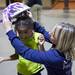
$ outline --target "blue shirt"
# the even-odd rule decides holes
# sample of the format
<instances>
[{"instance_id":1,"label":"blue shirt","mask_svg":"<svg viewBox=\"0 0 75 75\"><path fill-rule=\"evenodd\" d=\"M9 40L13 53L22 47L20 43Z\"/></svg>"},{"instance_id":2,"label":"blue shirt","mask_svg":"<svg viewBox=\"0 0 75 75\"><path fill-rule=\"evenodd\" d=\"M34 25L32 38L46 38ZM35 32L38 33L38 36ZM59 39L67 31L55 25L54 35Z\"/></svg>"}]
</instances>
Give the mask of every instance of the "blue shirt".
<instances>
[{"instance_id":1,"label":"blue shirt","mask_svg":"<svg viewBox=\"0 0 75 75\"><path fill-rule=\"evenodd\" d=\"M48 75L72 75L71 70L72 63L70 59L66 59L63 53L58 50L54 48L52 48L45 52L36 50L31 50L33 49L29 48L22 43L16 35L15 32L13 32L12 30L7 33L7 34L12 45L16 50L16 53L19 54L23 57L34 62L40 63L45 65L46 68L48 72ZM42 27L37 23L35 21L35 27L34 25L35 30L40 32L44 34L46 41L50 42L49 38L50 39L49 33Z\"/></svg>"}]
</instances>

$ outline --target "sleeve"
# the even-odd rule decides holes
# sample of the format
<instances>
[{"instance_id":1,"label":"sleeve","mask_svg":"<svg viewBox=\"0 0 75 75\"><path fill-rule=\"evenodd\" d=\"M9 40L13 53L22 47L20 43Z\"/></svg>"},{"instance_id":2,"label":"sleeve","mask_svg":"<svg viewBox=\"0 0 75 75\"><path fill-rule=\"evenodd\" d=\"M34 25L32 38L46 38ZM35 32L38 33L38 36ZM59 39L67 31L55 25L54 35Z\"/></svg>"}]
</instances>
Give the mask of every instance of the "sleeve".
<instances>
[{"instance_id":1,"label":"sleeve","mask_svg":"<svg viewBox=\"0 0 75 75\"><path fill-rule=\"evenodd\" d=\"M54 61L54 63L56 58L54 53L52 52L55 50L50 50L46 52L37 50L32 50L34 49L29 48L26 46L17 38L15 33L11 30L11 32L10 30L7 34L12 45L15 49L17 54L19 54L23 57L34 62L40 63L43 64L47 64L49 62L50 63Z\"/></svg>"},{"instance_id":2,"label":"sleeve","mask_svg":"<svg viewBox=\"0 0 75 75\"><path fill-rule=\"evenodd\" d=\"M45 28L41 26L38 22L34 22L34 29L35 31L43 34L45 38L46 41L51 43L50 38L51 36L49 32L45 30Z\"/></svg>"},{"instance_id":3,"label":"sleeve","mask_svg":"<svg viewBox=\"0 0 75 75\"><path fill-rule=\"evenodd\" d=\"M28 0L26 4L30 7L31 7L35 4L35 0Z\"/></svg>"}]
</instances>

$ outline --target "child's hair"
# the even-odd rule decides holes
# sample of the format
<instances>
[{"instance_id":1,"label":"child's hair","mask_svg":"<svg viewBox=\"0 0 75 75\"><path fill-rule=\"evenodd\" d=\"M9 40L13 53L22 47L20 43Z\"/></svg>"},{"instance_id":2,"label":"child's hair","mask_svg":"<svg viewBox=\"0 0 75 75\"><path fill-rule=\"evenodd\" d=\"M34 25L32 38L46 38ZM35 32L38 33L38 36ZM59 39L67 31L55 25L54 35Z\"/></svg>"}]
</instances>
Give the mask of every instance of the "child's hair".
<instances>
[{"instance_id":1,"label":"child's hair","mask_svg":"<svg viewBox=\"0 0 75 75\"><path fill-rule=\"evenodd\" d=\"M15 30L16 30L22 27L23 28L33 29L34 27L34 23L32 19L28 17L26 18L18 18L16 22L15 23Z\"/></svg>"},{"instance_id":2,"label":"child's hair","mask_svg":"<svg viewBox=\"0 0 75 75\"><path fill-rule=\"evenodd\" d=\"M57 39L56 48L60 50L64 53L67 58L73 58L74 54L73 55L75 48L75 26L71 24L67 23L61 23L57 25L55 29L55 33L58 29L59 30L57 34Z\"/></svg>"},{"instance_id":3,"label":"child's hair","mask_svg":"<svg viewBox=\"0 0 75 75\"><path fill-rule=\"evenodd\" d=\"M27 11L23 11L25 12L22 12L14 17L14 18L11 19L12 24L16 24L17 21L18 23L18 20L23 20L29 18L30 18Z\"/></svg>"}]
</instances>

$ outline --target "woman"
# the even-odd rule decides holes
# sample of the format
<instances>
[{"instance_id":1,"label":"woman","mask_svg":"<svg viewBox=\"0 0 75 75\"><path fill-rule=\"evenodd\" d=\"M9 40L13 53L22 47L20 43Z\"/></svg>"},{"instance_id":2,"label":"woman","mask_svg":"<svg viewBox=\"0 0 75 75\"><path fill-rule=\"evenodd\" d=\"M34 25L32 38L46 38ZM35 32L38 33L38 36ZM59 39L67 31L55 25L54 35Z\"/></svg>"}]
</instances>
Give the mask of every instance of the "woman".
<instances>
[{"instance_id":1,"label":"woman","mask_svg":"<svg viewBox=\"0 0 75 75\"><path fill-rule=\"evenodd\" d=\"M67 23L61 23L54 27L53 31L51 33L49 37L49 32L46 32L46 30L42 28L42 27L37 24L35 24L35 28L37 32L38 31L44 34L45 38L47 41L51 41L53 43L53 47L49 49L49 50L45 52L36 50L32 50L32 49L24 45L17 37L15 33L12 29L11 26L12 25L8 18L8 15L7 14L3 14L3 17L4 25L6 29L7 34L12 45L16 50L16 53L21 55L23 57L34 62L35 62L39 63L44 64L47 69L48 73L48 75L72 75L71 69L72 67L72 60L74 56L73 52L74 54L75 40L75 26Z\"/></svg>"}]
</instances>

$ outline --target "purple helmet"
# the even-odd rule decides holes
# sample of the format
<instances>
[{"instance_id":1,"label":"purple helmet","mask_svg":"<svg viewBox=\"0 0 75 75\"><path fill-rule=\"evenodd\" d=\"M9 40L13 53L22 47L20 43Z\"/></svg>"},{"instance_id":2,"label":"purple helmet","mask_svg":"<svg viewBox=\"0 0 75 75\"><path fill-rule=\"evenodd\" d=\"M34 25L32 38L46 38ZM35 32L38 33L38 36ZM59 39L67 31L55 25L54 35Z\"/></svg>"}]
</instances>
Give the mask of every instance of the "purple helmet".
<instances>
[{"instance_id":1,"label":"purple helmet","mask_svg":"<svg viewBox=\"0 0 75 75\"><path fill-rule=\"evenodd\" d=\"M9 18L13 18L14 17L22 12L30 9L30 7L24 4L19 2L14 2L16 3L13 3L9 5L8 6L8 7L3 10L3 13L7 14Z\"/></svg>"}]
</instances>

